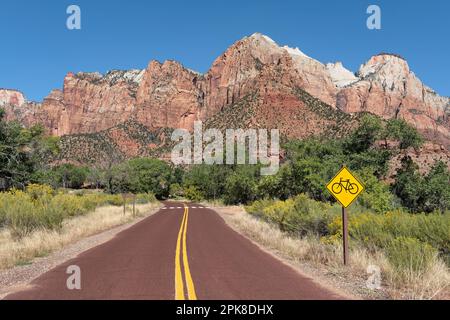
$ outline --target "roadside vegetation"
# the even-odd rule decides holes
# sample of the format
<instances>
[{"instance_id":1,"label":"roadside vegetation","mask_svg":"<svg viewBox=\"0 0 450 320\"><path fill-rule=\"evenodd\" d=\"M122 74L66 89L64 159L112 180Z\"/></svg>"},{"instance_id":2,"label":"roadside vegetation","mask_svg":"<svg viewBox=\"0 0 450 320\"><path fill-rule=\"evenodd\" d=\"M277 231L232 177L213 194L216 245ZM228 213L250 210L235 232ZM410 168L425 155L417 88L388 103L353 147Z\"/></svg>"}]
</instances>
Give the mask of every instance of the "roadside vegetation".
<instances>
[{"instance_id":1,"label":"roadside vegetation","mask_svg":"<svg viewBox=\"0 0 450 320\"><path fill-rule=\"evenodd\" d=\"M367 278L366 269L371 264L380 267L384 286L391 297L412 298L432 298L446 293L450 284L450 276L448 269L450 246L450 211L443 213L436 212L428 214L411 214L403 209L398 209L380 214L358 205L350 209L349 220L350 250L360 256L351 259L350 266L359 276ZM302 194L287 200L259 200L244 208L248 213L281 232L280 237L299 239L308 242L308 247L312 246L319 256L311 256L313 252L301 257L301 260L308 259L329 267L335 267L342 262L342 223L340 206L316 201ZM274 249L284 251L293 249L282 246Z\"/></svg>"},{"instance_id":2,"label":"roadside vegetation","mask_svg":"<svg viewBox=\"0 0 450 320\"><path fill-rule=\"evenodd\" d=\"M130 201L119 195L105 194L99 191L80 191L54 190L50 186L30 184L23 191L15 189L0 193L0 269L11 267L17 264L26 263L36 257L40 257L81 238L130 221L135 218L147 213L158 206L156 199L152 194L137 194L136 199L135 210L133 214Z\"/></svg>"},{"instance_id":3,"label":"roadside vegetation","mask_svg":"<svg viewBox=\"0 0 450 320\"><path fill-rule=\"evenodd\" d=\"M262 223L280 236L301 242L316 251L316 255L301 255L301 259L312 259L324 265L335 265L340 255L341 229L340 208L324 187L344 163L354 172L365 185L365 190L350 209L349 224L352 252L362 256L353 260L360 273L365 273L369 260L382 269L386 286L399 289L400 296L432 298L448 291L448 268L450 264L450 175L447 164L437 161L426 174L420 173L418 166L408 155L408 150L420 148L423 142L417 131L402 120L384 120L368 114L361 116L358 126L345 137L333 139L319 137L287 141L283 144L284 156L278 173L271 176L260 176L260 165L197 165L185 167L175 167L166 162L151 158L137 158L122 162L88 167L70 163L47 163L48 155L58 153L58 139L45 136L40 126L25 129L12 122L4 122L0 110L0 191L0 230L7 232L9 238L19 241L43 230L59 233L64 232L64 224L106 207L119 209L123 202L122 194L134 193L142 203L154 203L155 199L179 198L195 201L222 202L228 205L244 205L249 214L244 220L254 226ZM401 165L394 177L388 177L390 159L398 154L402 155ZM428 277L432 272L435 276L434 281Z\"/></svg>"},{"instance_id":4,"label":"roadside vegetation","mask_svg":"<svg viewBox=\"0 0 450 320\"><path fill-rule=\"evenodd\" d=\"M125 199L120 195L105 194L100 192L93 192L85 191L71 192L64 190L57 191L46 185L40 185L30 184L23 191L14 189L7 192L0 193L0 227L4 227L10 230L12 237L18 239L25 237L37 229L61 230L64 220L75 217L85 215L90 212L95 211L97 207L108 206L123 206ZM142 204L152 202L156 200L153 194L138 194L136 198L138 204Z\"/></svg>"},{"instance_id":5,"label":"roadside vegetation","mask_svg":"<svg viewBox=\"0 0 450 320\"><path fill-rule=\"evenodd\" d=\"M33 186L24 192L0 193L0 200L2 204L0 211L4 218L0 233L0 270L30 263L35 257L42 257L77 241L105 230L131 222L137 218L153 213L160 205L152 195L144 194L137 196L134 212L131 203L127 203L124 212L123 199L120 195L109 195L98 193L80 193L72 194L59 192L50 196L47 200L33 198L36 190L52 190L42 186ZM2 200L7 198L6 206Z\"/></svg>"},{"instance_id":6,"label":"roadside vegetation","mask_svg":"<svg viewBox=\"0 0 450 320\"><path fill-rule=\"evenodd\" d=\"M330 243L311 233L306 236L300 236L281 230L277 224L269 221L255 214L249 214L241 207L224 207L218 209L226 221L234 228L263 247L293 264L312 277L320 279L357 297L376 299L448 299L449 295L448 289L450 278L448 267L443 261L435 256L428 258L427 254L416 249L417 241L405 241L400 239L394 243L389 252L381 249L370 249L351 238L350 242L349 265L343 267L342 258L342 247L339 241ZM380 271L381 288L375 290L367 287L367 282L375 269ZM389 256L391 252L403 256L394 260L403 261L404 265L392 263ZM425 267L423 260L428 261Z\"/></svg>"}]
</instances>

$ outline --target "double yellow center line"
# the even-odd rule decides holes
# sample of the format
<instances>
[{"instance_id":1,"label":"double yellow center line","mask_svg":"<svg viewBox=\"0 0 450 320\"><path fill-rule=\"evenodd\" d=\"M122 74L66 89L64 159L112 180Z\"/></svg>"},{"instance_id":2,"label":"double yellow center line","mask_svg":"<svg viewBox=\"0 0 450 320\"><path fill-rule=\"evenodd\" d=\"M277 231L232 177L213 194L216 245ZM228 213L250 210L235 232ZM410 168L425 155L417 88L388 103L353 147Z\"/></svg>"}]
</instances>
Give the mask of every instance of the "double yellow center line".
<instances>
[{"instance_id":1,"label":"double yellow center line","mask_svg":"<svg viewBox=\"0 0 450 320\"><path fill-rule=\"evenodd\" d=\"M197 300L197 298L194 285L190 271L188 260L187 251L186 239L188 219L189 215L189 211L188 207L184 204L184 212L182 221L178 235L176 248L175 259L175 300L185 300L184 284L181 265L183 264L184 270L184 279L185 279L188 297L189 300Z\"/></svg>"}]
</instances>

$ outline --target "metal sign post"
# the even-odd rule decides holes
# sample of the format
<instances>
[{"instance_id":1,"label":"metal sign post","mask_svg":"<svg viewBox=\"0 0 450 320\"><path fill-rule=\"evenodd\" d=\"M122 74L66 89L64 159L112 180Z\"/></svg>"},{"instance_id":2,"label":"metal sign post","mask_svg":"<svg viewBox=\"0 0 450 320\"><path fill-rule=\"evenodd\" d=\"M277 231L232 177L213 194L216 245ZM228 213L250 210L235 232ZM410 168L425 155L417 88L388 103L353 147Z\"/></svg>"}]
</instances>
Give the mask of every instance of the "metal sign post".
<instances>
[{"instance_id":1,"label":"metal sign post","mask_svg":"<svg viewBox=\"0 0 450 320\"><path fill-rule=\"evenodd\" d=\"M344 265L347 265L348 263L348 222L347 209L344 207L342 207L342 213L343 233L343 261Z\"/></svg>"},{"instance_id":2,"label":"metal sign post","mask_svg":"<svg viewBox=\"0 0 450 320\"><path fill-rule=\"evenodd\" d=\"M342 227L343 249L343 260L345 266L349 263L349 253L348 242L349 244L348 218L347 209L359 195L364 189L363 185L344 165L332 180L328 183L326 187L333 196L342 206Z\"/></svg>"}]
</instances>

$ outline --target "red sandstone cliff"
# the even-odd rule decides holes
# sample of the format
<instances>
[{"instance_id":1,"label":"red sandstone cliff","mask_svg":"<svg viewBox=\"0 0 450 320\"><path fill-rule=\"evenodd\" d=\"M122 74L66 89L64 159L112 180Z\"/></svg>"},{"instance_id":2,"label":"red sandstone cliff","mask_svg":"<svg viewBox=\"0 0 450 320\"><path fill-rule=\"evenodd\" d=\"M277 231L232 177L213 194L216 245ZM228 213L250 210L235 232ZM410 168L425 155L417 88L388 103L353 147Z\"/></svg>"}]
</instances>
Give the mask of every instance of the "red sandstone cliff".
<instances>
[{"instance_id":1,"label":"red sandstone cliff","mask_svg":"<svg viewBox=\"0 0 450 320\"><path fill-rule=\"evenodd\" d=\"M17 119L28 125L39 122L43 124L51 134L60 135L98 132L115 126L132 118L150 129L163 128L191 128L195 120L207 120L252 94L257 94L258 99L252 103L259 106L259 110L250 121L274 128L283 123L292 130L287 135L301 137L322 131L323 121L303 110L305 102L293 93L298 87L334 108L349 113L368 111L386 118L400 117L412 124L430 140L443 144L446 148L450 148L450 99L440 96L424 85L410 70L406 61L398 56L384 54L375 56L362 66L356 75L345 69L340 63L325 65L307 56L299 50L280 46L264 35L254 34L236 42L215 60L207 74L196 73L173 61L159 62L151 61L145 70L111 71L104 75L97 73L67 73L62 90L53 90L42 103L28 103L20 92L0 89L0 106L6 109L8 119Z\"/></svg>"}]
</instances>

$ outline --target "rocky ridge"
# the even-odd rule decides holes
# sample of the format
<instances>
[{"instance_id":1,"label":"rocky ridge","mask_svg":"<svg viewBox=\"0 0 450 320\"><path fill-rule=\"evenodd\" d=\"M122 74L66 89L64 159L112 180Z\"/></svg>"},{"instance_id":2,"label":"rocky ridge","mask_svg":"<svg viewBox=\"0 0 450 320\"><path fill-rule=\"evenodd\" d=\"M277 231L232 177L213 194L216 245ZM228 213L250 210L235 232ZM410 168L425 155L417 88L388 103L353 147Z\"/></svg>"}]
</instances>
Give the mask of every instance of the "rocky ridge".
<instances>
[{"instance_id":1,"label":"rocky ridge","mask_svg":"<svg viewBox=\"0 0 450 320\"><path fill-rule=\"evenodd\" d=\"M220 127L230 125L231 117L244 126L279 128L288 137L301 138L312 135L325 134L325 128L343 127L342 119L363 112L369 112L385 118L402 118L412 124L429 140L438 145L438 149L450 150L450 99L439 95L422 83L410 69L406 60L399 56L390 54L381 54L371 57L355 74L345 68L342 63L324 64L310 57L298 49L279 45L267 36L257 33L234 43L214 61L210 69L204 74L197 73L174 61L151 61L144 70L111 71L103 75L99 73L69 73L65 76L62 90L55 89L40 103L28 102L19 91L0 89L0 107L5 108L7 120L17 120L28 126L37 123L42 123L50 134L59 136L93 134L106 131L131 121L143 126L150 132L167 128L181 128L192 129L195 120L209 121ZM127 141L121 148L125 149L133 143ZM351 126L353 120L344 122Z\"/></svg>"}]
</instances>

